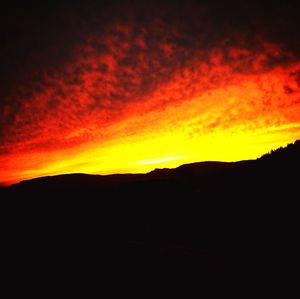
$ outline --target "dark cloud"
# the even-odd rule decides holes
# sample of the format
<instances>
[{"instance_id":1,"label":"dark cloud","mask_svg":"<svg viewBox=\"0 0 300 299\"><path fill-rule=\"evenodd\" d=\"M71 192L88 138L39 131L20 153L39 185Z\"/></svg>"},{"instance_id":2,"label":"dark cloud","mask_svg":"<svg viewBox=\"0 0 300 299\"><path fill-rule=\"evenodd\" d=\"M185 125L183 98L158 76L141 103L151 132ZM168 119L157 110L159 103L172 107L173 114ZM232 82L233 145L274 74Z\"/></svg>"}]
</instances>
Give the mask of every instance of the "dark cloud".
<instances>
[{"instance_id":1,"label":"dark cloud","mask_svg":"<svg viewBox=\"0 0 300 299\"><path fill-rule=\"evenodd\" d=\"M0 55L0 145L6 146L27 139L33 140L45 132L45 127L51 132L72 129L80 121L95 117L95 121L100 123L121 116L123 108L129 103L139 101L148 93L168 82L176 75L185 76L185 70L189 69L190 82L186 83L191 95L194 91L193 78L193 68L197 68L197 62L201 61L211 67L219 63L230 63L236 73L257 72L300 59L298 8L296 4L290 1L147 1L89 1L28 1L22 4L16 1L11 1L2 7L0 15L1 44ZM216 72L207 79L204 72L200 72L204 87L208 88L224 80L224 74ZM221 56L213 55L215 48L221 49ZM278 49L268 45L265 41L280 45ZM266 54L257 61L261 51ZM102 116L92 114L97 110Z\"/></svg>"}]
</instances>

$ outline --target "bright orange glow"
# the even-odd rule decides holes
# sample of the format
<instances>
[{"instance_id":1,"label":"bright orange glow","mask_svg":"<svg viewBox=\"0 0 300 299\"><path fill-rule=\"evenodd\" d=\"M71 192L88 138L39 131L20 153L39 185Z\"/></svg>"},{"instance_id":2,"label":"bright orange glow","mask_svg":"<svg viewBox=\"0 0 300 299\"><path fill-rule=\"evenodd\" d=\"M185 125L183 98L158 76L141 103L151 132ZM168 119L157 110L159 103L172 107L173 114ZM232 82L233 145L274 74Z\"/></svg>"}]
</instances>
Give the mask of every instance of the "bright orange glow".
<instances>
[{"instance_id":1,"label":"bright orange glow","mask_svg":"<svg viewBox=\"0 0 300 299\"><path fill-rule=\"evenodd\" d=\"M112 69L117 68L116 56L104 54L97 60L97 53L91 52L87 58L79 57L74 65L69 66L71 73L77 64L87 63L94 68L81 74L81 83L72 87L68 85L62 87L67 96L60 96L56 99L53 110L46 113L42 105L53 97L56 88L48 87L41 92L36 92L22 107L16 121L20 123L33 116L32 107L42 116L30 122L11 129L10 136L14 136L13 129L19 134L16 138L10 137L2 147L2 153L0 157L0 182L8 184L40 176L78 172L96 174L127 173L145 173L155 168L175 167L185 163L210 160L221 161L233 161L256 158L274 148L285 145L300 137L300 63L291 59L289 63L279 63L274 66L265 66L269 56L282 55L280 47L266 43L260 53L252 53L248 50L235 48L227 49L228 60L224 60L223 51L215 49L210 52L209 61L205 62L195 55L188 65L172 73L168 80L158 83L151 89L141 93L124 89L122 95L125 99L112 101L106 94L111 94L110 83L116 79L109 73L105 75L93 71L105 61L108 68ZM128 66L127 71L138 81L138 71ZM99 94L102 99L100 105L91 94ZM123 47L117 54L122 57ZM173 51L165 47L163 51ZM63 83L54 83L55 86Z\"/></svg>"}]
</instances>

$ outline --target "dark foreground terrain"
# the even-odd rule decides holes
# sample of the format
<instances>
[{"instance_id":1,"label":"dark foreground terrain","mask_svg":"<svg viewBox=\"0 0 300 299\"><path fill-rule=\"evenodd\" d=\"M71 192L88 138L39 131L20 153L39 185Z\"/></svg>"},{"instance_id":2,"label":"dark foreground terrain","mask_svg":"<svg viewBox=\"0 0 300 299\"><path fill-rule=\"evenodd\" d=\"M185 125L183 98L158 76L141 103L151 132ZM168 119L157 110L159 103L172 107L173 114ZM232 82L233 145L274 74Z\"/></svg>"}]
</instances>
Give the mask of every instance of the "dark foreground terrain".
<instances>
[{"instance_id":1,"label":"dark foreground terrain","mask_svg":"<svg viewBox=\"0 0 300 299\"><path fill-rule=\"evenodd\" d=\"M300 140L257 160L232 163L207 162L184 165L174 169L158 169L144 175L126 175L94 176L77 174L48 177L25 181L0 191L1 197L7 208L5 230L12 244L10 259L16 263L26 260L27 267L19 272L26 276L28 264L38 264L39 273L46 273L55 281L86 274L100 284L130 281L157 280L195 283L200 287L242 287L252 289L267 285L267 281L275 283L282 282L287 273L282 270L287 265L293 265L292 255L293 241L298 239L297 218L297 203L299 195Z\"/></svg>"}]
</instances>

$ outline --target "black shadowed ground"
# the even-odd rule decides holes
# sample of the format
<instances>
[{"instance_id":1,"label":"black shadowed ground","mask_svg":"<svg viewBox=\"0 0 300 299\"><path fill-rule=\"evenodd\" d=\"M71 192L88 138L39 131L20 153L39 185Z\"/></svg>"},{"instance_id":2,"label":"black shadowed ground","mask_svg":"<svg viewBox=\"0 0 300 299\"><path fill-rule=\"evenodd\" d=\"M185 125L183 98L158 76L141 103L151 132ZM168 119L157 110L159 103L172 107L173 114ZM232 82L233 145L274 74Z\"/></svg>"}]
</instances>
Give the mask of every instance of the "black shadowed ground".
<instances>
[{"instance_id":1,"label":"black shadowed ground","mask_svg":"<svg viewBox=\"0 0 300 299\"><path fill-rule=\"evenodd\" d=\"M36 252L41 266L49 274L54 276L81 271L93 273L94 278L102 283L122 281L161 280L196 282L199 287L238 286L254 288L266 284L266 280L277 276L279 268L289 261L289 250L297 233L296 223L299 177L298 173L300 161L300 140L295 143L271 152L256 160L242 161L233 163L213 162L205 162L183 165L175 169L157 169L147 174L132 174L101 176L80 174L64 175L40 178L27 181L0 190L5 202L13 208L8 225L7 234L21 246L14 246L13 253L17 255L33 242L37 241L46 245Z\"/></svg>"}]
</instances>

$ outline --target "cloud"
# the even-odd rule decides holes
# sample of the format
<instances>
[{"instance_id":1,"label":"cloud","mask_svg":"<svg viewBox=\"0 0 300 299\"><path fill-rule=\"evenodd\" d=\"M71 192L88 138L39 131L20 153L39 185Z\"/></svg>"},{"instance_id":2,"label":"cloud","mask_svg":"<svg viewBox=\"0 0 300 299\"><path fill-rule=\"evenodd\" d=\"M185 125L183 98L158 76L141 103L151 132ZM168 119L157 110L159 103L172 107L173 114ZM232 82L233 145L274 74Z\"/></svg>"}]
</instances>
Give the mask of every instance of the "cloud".
<instances>
[{"instance_id":1,"label":"cloud","mask_svg":"<svg viewBox=\"0 0 300 299\"><path fill-rule=\"evenodd\" d=\"M279 3L272 5L268 1L250 2L227 1L222 5L214 1L178 1L161 3L157 1L149 3L118 1L109 4L105 2L99 4L95 1L75 1L72 7L58 3L33 6L33 10L11 8L13 20L3 17L1 28L13 27L4 41L0 61L0 155L19 154L35 151L46 151L68 149L97 140L98 144L120 140L128 135L156 134L155 130L175 130L183 125L189 137L217 130L225 130L245 124L245 128L257 128L299 122L299 47L296 42L298 34L294 5Z\"/></svg>"}]
</instances>

